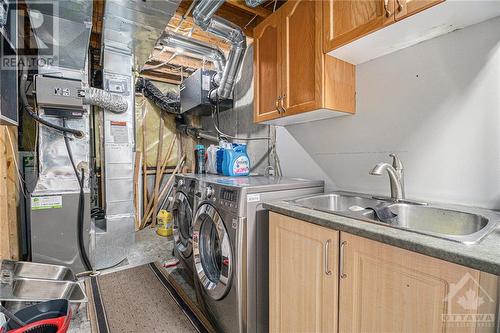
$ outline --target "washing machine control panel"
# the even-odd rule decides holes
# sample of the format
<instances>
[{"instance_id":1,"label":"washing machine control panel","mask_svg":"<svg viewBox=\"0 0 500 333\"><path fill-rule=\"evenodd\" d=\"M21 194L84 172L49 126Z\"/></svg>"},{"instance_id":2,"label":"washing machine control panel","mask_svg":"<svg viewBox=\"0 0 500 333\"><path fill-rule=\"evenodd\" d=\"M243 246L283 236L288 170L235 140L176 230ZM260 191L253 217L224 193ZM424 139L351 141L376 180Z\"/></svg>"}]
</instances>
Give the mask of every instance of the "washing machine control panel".
<instances>
[{"instance_id":1,"label":"washing machine control panel","mask_svg":"<svg viewBox=\"0 0 500 333\"><path fill-rule=\"evenodd\" d=\"M232 189L225 188L221 188L219 193L220 199L220 205L224 208L228 208L231 210L236 210L238 205L238 193L236 190Z\"/></svg>"}]
</instances>

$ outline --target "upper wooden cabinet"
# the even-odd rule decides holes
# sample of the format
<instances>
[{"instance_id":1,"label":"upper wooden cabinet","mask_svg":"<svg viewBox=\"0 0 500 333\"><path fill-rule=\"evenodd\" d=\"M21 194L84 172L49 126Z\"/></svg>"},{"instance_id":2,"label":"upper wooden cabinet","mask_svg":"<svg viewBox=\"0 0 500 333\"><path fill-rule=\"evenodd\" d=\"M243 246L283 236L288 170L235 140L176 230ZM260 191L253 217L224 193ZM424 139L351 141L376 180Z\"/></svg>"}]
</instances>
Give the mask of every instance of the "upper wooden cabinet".
<instances>
[{"instance_id":1,"label":"upper wooden cabinet","mask_svg":"<svg viewBox=\"0 0 500 333\"><path fill-rule=\"evenodd\" d=\"M324 47L326 52L348 43L356 39L381 28L395 21L394 10L395 0L328 0L324 2L324 8L323 15L325 31L324 38Z\"/></svg>"},{"instance_id":2,"label":"upper wooden cabinet","mask_svg":"<svg viewBox=\"0 0 500 333\"><path fill-rule=\"evenodd\" d=\"M326 53L355 40L378 30L429 7L444 1L445 0L325 0L324 5L323 15L325 35L323 40L324 52Z\"/></svg>"},{"instance_id":3,"label":"upper wooden cabinet","mask_svg":"<svg viewBox=\"0 0 500 333\"><path fill-rule=\"evenodd\" d=\"M417 13L432 6L445 1L446 0L396 0L395 20L400 20Z\"/></svg>"},{"instance_id":4,"label":"upper wooden cabinet","mask_svg":"<svg viewBox=\"0 0 500 333\"><path fill-rule=\"evenodd\" d=\"M354 66L324 54L322 49L323 23L322 17L323 5L322 1L297 0L299 1L289 1L255 28L254 35L254 78L255 82L254 117L255 122L267 122L281 125L298 122L327 118L345 113L355 113L355 70Z\"/></svg>"},{"instance_id":5,"label":"upper wooden cabinet","mask_svg":"<svg viewBox=\"0 0 500 333\"><path fill-rule=\"evenodd\" d=\"M278 104L277 96L281 94L282 69L281 62L282 53L281 48L281 31L282 27L279 15L271 15L258 26L254 30L254 64L255 68L254 72L255 92L254 100L255 110L255 118L261 121L272 119L279 117Z\"/></svg>"}]
</instances>

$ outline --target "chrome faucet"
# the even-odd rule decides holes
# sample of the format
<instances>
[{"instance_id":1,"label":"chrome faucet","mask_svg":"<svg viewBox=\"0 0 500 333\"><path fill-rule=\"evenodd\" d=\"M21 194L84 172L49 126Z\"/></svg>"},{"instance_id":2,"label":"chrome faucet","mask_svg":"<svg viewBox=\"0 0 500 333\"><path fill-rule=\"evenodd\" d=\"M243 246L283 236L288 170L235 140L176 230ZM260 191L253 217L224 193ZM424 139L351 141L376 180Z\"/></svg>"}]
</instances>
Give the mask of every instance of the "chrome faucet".
<instances>
[{"instance_id":1,"label":"chrome faucet","mask_svg":"<svg viewBox=\"0 0 500 333\"><path fill-rule=\"evenodd\" d=\"M382 175L386 170L389 176L390 181L391 193L391 198L395 201L400 201L405 199L404 183L404 179L403 166L401 160L394 154L388 155L394 159L392 165L383 162L376 164L370 172L370 174L378 176Z\"/></svg>"}]
</instances>

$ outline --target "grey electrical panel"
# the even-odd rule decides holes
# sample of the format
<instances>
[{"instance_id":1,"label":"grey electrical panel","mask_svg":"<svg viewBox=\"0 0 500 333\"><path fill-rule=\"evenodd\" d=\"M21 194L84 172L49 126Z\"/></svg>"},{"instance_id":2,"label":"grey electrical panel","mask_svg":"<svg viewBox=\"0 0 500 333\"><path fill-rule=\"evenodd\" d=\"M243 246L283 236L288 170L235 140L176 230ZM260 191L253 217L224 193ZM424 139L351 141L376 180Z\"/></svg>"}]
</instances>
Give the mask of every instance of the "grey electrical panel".
<instances>
[{"instance_id":1,"label":"grey electrical panel","mask_svg":"<svg viewBox=\"0 0 500 333\"><path fill-rule=\"evenodd\" d=\"M68 109L66 108L83 109L83 96L82 81L76 80L39 75L35 77L36 93L36 97L37 105L42 108L61 108Z\"/></svg>"},{"instance_id":2,"label":"grey electrical panel","mask_svg":"<svg viewBox=\"0 0 500 333\"><path fill-rule=\"evenodd\" d=\"M39 75L35 76L36 99L38 107L43 109L45 115L53 117L76 118L81 118L84 112L83 105L83 95L82 82L78 80Z\"/></svg>"}]
</instances>

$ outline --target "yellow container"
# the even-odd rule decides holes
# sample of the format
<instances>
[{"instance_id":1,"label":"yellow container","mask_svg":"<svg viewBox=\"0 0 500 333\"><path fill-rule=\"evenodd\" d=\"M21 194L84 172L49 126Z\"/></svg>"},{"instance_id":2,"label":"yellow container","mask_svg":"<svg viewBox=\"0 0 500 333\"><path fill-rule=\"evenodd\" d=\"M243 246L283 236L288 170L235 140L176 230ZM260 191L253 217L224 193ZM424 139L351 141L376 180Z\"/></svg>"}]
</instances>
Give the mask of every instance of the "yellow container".
<instances>
[{"instance_id":1,"label":"yellow container","mask_svg":"<svg viewBox=\"0 0 500 333\"><path fill-rule=\"evenodd\" d=\"M172 213L168 212L165 210L160 210L158 213L157 217L158 223L157 234L164 237L171 236L173 233L173 217Z\"/></svg>"}]
</instances>

